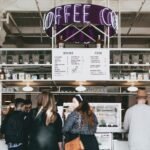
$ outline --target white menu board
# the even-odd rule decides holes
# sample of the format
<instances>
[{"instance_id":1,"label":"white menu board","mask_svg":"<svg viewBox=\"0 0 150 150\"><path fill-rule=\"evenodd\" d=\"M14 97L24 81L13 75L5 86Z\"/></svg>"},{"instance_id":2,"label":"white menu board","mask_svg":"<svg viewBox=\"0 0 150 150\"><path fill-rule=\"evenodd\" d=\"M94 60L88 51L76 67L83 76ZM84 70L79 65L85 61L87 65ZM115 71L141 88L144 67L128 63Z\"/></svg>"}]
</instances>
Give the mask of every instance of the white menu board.
<instances>
[{"instance_id":1,"label":"white menu board","mask_svg":"<svg viewBox=\"0 0 150 150\"><path fill-rule=\"evenodd\" d=\"M110 73L109 68L109 50L107 49L90 48L86 49L80 48L73 48L71 49L65 48L59 49L53 49L52 52L52 79L55 80L80 80L78 81L85 80L109 80Z\"/></svg>"}]
</instances>

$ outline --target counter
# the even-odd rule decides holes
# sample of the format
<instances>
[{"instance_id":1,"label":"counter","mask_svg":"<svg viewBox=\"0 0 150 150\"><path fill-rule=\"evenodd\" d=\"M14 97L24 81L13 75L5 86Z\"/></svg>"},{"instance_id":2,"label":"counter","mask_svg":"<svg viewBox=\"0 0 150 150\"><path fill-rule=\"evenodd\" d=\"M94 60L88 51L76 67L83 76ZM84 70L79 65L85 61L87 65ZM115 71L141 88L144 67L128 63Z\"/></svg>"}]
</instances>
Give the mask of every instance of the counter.
<instances>
[{"instance_id":1,"label":"counter","mask_svg":"<svg viewBox=\"0 0 150 150\"><path fill-rule=\"evenodd\" d=\"M97 129L97 133L95 134L97 138L99 145L99 149L102 150L129 150L128 145L128 141L125 141L125 131L123 129L117 128L101 127L103 128L99 128Z\"/></svg>"},{"instance_id":2,"label":"counter","mask_svg":"<svg viewBox=\"0 0 150 150\"><path fill-rule=\"evenodd\" d=\"M4 139L0 139L0 149L3 150L8 150L6 143L5 145L5 140Z\"/></svg>"},{"instance_id":3,"label":"counter","mask_svg":"<svg viewBox=\"0 0 150 150\"><path fill-rule=\"evenodd\" d=\"M113 150L129 150L128 143L128 141L125 141L113 140Z\"/></svg>"}]
</instances>

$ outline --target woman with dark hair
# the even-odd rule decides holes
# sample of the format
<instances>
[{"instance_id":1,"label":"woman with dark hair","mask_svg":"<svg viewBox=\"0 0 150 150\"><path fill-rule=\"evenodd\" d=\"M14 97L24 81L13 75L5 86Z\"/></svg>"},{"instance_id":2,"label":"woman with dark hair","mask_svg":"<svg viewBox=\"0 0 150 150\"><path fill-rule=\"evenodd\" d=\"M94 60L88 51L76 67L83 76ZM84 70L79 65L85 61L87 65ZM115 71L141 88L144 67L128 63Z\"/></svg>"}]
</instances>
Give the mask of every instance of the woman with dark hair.
<instances>
[{"instance_id":1,"label":"woman with dark hair","mask_svg":"<svg viewBox=\"0 0 150 150\"><path fill-rule=\"evenodd\" d=\"M55 100L53 95L45 92L44 92L37 96L38 106L36 110L32 112L34 112L33 124L32 123L31 133L29 146L29 150L62 150L62 121L58 113L57 112Z\"/></svg>"},{"instance_id":2,"label":"woman with dark hair","mask_svg":"<svg viewBox=\"0 0 150 150\"><path fill-rule=\"evenodd\" d=\"M65 124L63 130L64 133L66 137L66 143L74 139L80 135L80 138L84 146L84 149L87 150L99 150L98 145L97 139L96 138L94 134L96 133L96 130L98 123L96 116L89 106L88 102L82 99L81 95L75 95L72 100L74 107L75 107L73 112L72 113L68 115L68 117L65 122Z\"/></svg>"}]
</instances>

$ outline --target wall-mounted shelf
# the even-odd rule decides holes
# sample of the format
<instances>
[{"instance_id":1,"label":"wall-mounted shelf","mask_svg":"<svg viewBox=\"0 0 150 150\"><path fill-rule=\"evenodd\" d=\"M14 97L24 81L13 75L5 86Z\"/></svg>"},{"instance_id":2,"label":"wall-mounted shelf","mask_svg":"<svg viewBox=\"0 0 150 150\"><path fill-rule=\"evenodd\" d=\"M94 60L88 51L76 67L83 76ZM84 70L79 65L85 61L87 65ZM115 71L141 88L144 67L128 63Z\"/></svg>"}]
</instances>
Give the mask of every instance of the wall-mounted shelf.
<instances>
[{"instance_id":1,"label":"wall-mounted shelf","mask_svg":"<svg viewBox=\"0 0 150 150\"><path fill-rule=\"evenodd\" d=\"M110 64L111 67L123 67L121 66L126 67L150 67L150 64Z\"/></svg>"},{"instance_id":2,"label":"wall-mounted shelf","mask_svg":"<svg viewBox=\"0 0 150 150\"><path fill-rule=\"evenodd\" d=\"M53 66L51 65L53 64L0 64L0 67L35 67L33 66L38 67L39 67L43 66L44 68L44 66L49 67Z\"/></svg>"}]
</instances>

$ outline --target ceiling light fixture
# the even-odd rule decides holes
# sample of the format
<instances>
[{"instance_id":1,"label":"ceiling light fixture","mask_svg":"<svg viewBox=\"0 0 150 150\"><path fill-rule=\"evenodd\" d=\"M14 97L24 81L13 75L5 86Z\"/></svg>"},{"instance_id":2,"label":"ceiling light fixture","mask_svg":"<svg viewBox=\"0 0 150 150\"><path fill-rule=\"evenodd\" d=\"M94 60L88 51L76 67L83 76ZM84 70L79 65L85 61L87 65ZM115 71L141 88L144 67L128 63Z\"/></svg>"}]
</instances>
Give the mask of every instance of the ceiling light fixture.
<instances>
[{"instance_id":1,"label":"ceiling light fixture","mask_svg":"<svg viewBox=\"0 0 150 150\"><path fill-rule=\"evenodd\" d=\"M28 92L33 91L33 88L31 86L30 87L28 83L24 88L23 86L23 91Z\"/></svg>"},{"instance_id":2,"label":"ceiling light fixture","mask_svg":"<svg viewBox=\"0 0 150 150\"><path fill-rule=\"evenodd\" d=\"M82 92L86 90L86 89L87 88L81 85L80 85L75 88L77 90L75 91Z\"/></svg>"},{"instance_id":3,"label":"ceiling light fixture","mask_svg":"<svg viewBox=\"0 0 150 150\"><path fill-rule=\"evenodd\" d=\"M132 83L131 86L130 86L126 89L130 92L134 92L138 91L138 89L135 85L134 87L134 83Z\"/></svg>"}]
</instances>

